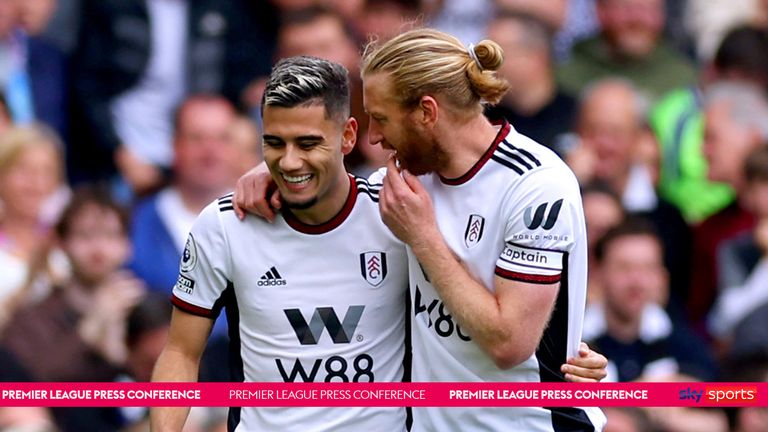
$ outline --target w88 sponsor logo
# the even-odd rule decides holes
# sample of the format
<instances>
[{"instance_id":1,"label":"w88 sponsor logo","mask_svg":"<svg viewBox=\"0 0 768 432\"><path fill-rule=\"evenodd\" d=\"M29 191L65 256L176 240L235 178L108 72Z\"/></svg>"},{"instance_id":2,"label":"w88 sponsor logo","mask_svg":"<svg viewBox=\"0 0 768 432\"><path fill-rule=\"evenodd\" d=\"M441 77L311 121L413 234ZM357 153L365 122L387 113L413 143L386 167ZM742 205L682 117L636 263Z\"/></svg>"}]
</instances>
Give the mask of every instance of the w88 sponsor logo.
<instances>
[{"instance_id":1,"label":"w88 sponsor logo","mask_svg":"<svg viewBox=\"0 0 768 432\"><path fill-rule=\"evenodd\" d=\"M458 323L455 323L446 308L444 303L438 299L434 299L428 304L422 304L422 300L423 294L417 284L414 299L414 316L418 318L419 314L426 313L428 328L433 328L437 335L441 337L451 337L454 333L463 341L471 341L471 337L463 333Z\"/></svg>"},{"instance_id":2,"label":"w88 sponsor logo","mask_svg":"<svg viewBox=\"0 0 768 432\"><path fill-rule=\"evenodd\" d=\"M305 367L305 365L300 359L295 359L292 369L288 372L281 359L275 359L276 365L284 382L296 382L298 377L300 382L315 382L322 366L325 371L324 382L375 382L375 378L373 370L374 362L372 356L366 353L356 356L350 363L343 357L336 355L330 357L326 359L315 359L311 361L311 367Z\"/></svg>"}]
</instances>

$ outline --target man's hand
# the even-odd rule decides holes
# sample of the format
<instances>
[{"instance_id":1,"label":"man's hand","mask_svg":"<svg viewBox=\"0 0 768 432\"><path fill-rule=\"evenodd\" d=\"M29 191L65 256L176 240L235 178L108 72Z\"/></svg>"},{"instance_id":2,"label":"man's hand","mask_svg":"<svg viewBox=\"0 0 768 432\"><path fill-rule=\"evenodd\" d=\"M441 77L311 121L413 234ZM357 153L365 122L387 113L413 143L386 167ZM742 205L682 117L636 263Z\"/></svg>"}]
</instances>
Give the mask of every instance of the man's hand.
<instances>
[{"instance_id":1,"label":"man's hand","mask_svg":"<svg viewBox=\"0 0 768 432\"><path fill-rule=\"evenodd\" d=\"M607 374L606 370L607 360L604 356L590 349L586 343L581 341L578 358L568 358L567 363L561 366L561 370L565 375L566 380L572 382L598 382L605 378Z\"/></svg>"},{"instance_id":2,"label":"man's hand","mask_svg":"<svg viewBox=\"0 0 768 432\"><path fill-rule=\"evenodd\" d=\"M234 210L237 216L240 220L244 219L247 212L266 219L270 222L274 221L277 212L281 207L280 197L279 193L275 188L275 184L265 163L261 163L249 171L237 180L233 198ZM270 193L269 202L266 198Z\"/></svg>"},{"instance_id":3,"label":"man's hand","mask_svg":"<svg viewBox=\"0 0 768 432\"><path fill-rule=\"evenodd\" d=\"M150 191L161 184L163 177L160 168L142 159L123 146L121 146L116 149L114 157L116 166L125 180L136 194L141 194Z\"/></svg>"},{"instance_id":4,"label":"man's hand","mask_svg":"<svg viewBox=\"0 0 768 432\"><path fill-rule=\"evenodd\" d=\"M401 173L395 164L395 159L391 157L387 163L387 171L380 194L379 208L382 219L391 231L402 241L412 246L417 242L428 239L430 235L440 235L436 222L431 199L417 177L405 170Z\"/></svg>"}]
</instances>

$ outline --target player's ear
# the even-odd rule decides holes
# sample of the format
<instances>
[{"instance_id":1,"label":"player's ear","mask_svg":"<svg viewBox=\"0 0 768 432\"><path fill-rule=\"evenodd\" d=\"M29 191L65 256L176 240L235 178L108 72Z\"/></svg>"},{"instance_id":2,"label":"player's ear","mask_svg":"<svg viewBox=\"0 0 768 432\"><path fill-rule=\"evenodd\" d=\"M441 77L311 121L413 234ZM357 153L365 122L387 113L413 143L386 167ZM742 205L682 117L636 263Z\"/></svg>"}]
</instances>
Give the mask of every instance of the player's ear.
<instances>
[{"instance_id":1,"label":"player's ear","mask_svg":"<svg viewBox=\"0 0 768 432\"><path fill-rule=\"evenodd\" d=\"M350 153L354 147L356 143L358 127L358 121L353 117L349 117L345 122L343 127L342 138L342 142L341 149L343 154L346 155Z\"/></svg>"},{"instance_id":2,"label":"player's ear","mask_svg":"<svg viewBox=\"0 0 768 432\"><path fill-rule=\"evenodd\" d=\"M419 101L418 107L419 117L416 119L424 126L431 129L437 122L439 115L439 105L436 99L429 95L423 95Z\"/></svg>"}]
</instances>

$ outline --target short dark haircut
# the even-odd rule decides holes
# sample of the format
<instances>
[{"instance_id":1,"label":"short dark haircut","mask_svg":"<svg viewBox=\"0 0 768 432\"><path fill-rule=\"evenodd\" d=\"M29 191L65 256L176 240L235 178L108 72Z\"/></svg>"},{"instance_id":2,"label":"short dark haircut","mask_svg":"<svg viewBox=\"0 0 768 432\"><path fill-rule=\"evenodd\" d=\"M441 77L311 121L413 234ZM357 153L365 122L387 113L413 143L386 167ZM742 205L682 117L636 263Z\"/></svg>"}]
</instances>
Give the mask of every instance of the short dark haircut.
<instances>
[{"instance_id":1,"label":"short dark haircut","mask_svg":"<svg viewBox=\"0 0 768 432\"><path fill-rule=\"evenodd\" d=\"M610 185L606 182L602 180L593 180L581 186L581 193L582 197L591 194L597 194L606 195L620 207L622 207L621 198Z\"/></svg>"},{"instance_id":2,"label":"short dark haircut","mask_svg":"<svg viewBox=\"0 0 768 432\"><path fill-rule=\"evenodd\" d=\"M625 218L622 222L608 230L597 242L595 246L595 257L598 262L602 262L605 259L607 250L613 242L624 237L635 236L650 236L658 243L663 255L664 253L663 246L657 229L650 221L643 217L633 215Z\"/></svg>"},{"instance_id":3,"label":"short dark haircut","mask_svg":"<svg viewBox=\"0 0 768 432\"><path fill-rule=\"evenodd\" d=\"M170 325L172 314L172 307L167 295L160 293L149 293L144 299L131 310L127 319L127 326L126 343L129 348L133 348L142 336L152 331L166 327Z\"/></svg>"},{"instance_id":4,"label":"short dark haircut","mask_svg":"<svg viewBox=\"0 0 768 432\"><path fill-rule=\"evenodd\" d=\"M745 177L748 182L752 182L761 181L761 182L768 181L768 143L765 143L757 149L751 152L747 158L744 167Z\"/></svg>"},{"instance_id":5,"label":"short dark haircut","mask_svg":"<svg viewBox=\"0 0 768 432\"><path fill-rule=\"evenodd\" d=\"M713 63L718 70L723 71L735 70L745 74L754 80L761 82L764 86L768 85L768 56L764 53L768 53L768 31L756 27L744 25L733 28L725 35L714 56Z\"/></svg>"},{"instance_id":6,"label":"short dark haircut","mask_svg":"<svg viewBox=\"0 0 768 432\"><path fill-rule=\"evenodd\" d=\"M297 56L280 60L273 69L267 81L262 100L262 115L264 107L271 106L287 108L323 105L325 109L326 117L342 123L350 117L350 96L348 71L344 66L323 59L306 56Z\"/></svg>"},{"instance_id":7,"label":"short dark haircut","mask_svg":"<svg viewBox=\"0 0 768 432\"><path fill-rule=\"evenodd\" d=\"M92 206L114 212L118 217L123 233L128 234L129 230L129 216L127 210L115 201L110 195L106 186L102 185L87 185L81 186L74 190L71 200L62 213L55 227L56 233L60 239L66 239L70 232L74 219L79 216L83 209Z\"/></svg>"}]
</instances>

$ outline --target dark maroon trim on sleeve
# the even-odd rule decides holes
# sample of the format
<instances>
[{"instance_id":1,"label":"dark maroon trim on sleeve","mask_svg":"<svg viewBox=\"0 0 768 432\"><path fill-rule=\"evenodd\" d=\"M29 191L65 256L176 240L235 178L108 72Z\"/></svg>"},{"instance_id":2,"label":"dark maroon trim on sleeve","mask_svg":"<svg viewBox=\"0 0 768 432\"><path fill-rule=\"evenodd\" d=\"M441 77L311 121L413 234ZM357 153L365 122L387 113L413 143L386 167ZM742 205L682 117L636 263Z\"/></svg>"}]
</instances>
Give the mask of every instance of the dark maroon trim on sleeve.
<instances>
[{"instance_id":1,"label":"dark maroon trim on sleeve","mask_svg":"<svg viewBox=\"0 0 768 432\"><path fill-rule=\"evenodd\" d=\"M442 183L453 186L460 185L467 182L472 179L491 157L496 150L499 144L508 134L511 128L510 124L505 120L498 122L494 122L494 124L499 124L501 127L492 143L482 156L468 172L457 178L450 179L440 176L440 179Z\"/></svg>"},{"instance_id":2,"label":"dark maroon trim on sleeve","mask_svg":"<svg viewBox=\"0 0 768 432\"><path fill-rule=\"evenodd\" d=\"M290 227L299 232L306 234L310 234L314 235L326 233L331 231L342 224L350 214L355 204L358 191L356 183L353 176L348 176L350 183L350 191L346 201L342 208L333 218L326 222L318 225L305 224L298 219L289 210L283 211L283 216Z\"/></svg>"},{"instance_id":3,"label":"dark maroon trim on sleeve","mask_svg":"<svg viewBox=\"0 0 768 432\"><path fill-rule=\"evenodd\" d=\"M534 275L510 271L496 266L495 274L506 279L537 284L553 284L561 281L561 274L551 275Z\"/></svg>"},{"instance_id":4,"label":"dark maroon trim on sleeve","mask_svg":"<svg viewBox=\"0 0 768 432\"><path fill-rule=\"evenodd\" d=\"M174 295L171 295L171 303L178 308L188 313L206 318L213 318L213 313L211 310L198 306L189 303L185 301Z\"/></svg>"}]
</instances>

